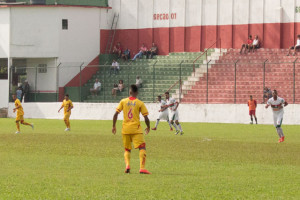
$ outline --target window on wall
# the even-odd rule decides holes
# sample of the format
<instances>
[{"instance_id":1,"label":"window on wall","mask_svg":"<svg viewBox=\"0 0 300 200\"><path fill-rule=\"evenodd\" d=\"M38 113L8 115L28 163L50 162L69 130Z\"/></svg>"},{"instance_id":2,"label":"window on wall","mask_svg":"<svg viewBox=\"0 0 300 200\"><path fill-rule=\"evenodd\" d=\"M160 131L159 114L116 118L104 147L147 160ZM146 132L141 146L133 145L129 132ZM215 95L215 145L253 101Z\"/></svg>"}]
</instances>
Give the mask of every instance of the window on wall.
<instances>
[{"instance_id":1,"label":"window on wall","mask_svg":"<svg viewBox=\"0 0 300 200\"><path fill-rule=\"evenodd\" d=\"M62 29L64 30L68 30L68 19L62 19Z\"/></svg>"},{"instance_id":2,"label":"window on wall","mask_svg":"<svg viewBox=\"0 0 300 200\"><path fill-rule=\"evenodd\" d=\"M47 64L39 64L38 67L38 73L47 73Z\"/></svg>"},{"instance_id":3,"label":"window on wall","mask_svg":"<svg viewBox=\"0 0 300 200\"><path fill-rule=\"evenodd\" d=\"M7 59L0 59L0 79L7 79L8 74Z\"/></svg>"}]
</instances>

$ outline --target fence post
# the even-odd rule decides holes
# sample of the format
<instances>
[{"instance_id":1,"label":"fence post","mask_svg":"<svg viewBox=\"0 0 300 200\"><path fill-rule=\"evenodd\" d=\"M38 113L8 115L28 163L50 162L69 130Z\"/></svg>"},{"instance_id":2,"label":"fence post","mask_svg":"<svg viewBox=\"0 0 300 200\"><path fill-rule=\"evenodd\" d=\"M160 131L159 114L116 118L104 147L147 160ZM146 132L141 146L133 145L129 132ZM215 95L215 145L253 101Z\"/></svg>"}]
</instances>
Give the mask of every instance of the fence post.
<instances>
[{"instance_id":1,"label":"fence post","mask_svg":"<svg viewBox=\"0 0 300 200\"><path fill-rule=\"evenodd\" d=\"M155 76L156 78L155 73L155 69L156 63L159 61L156 61L153 66L153 102L155 102Z\"/></svg>"},{"instance_id":2,"label":"fence post","mask_svg":"<svg viewBox=\"0 0 300 200\"><path fill-rule=\"evenodd\" d=\"M182 88L182 63L185 61L183 60L182 60L179 67L180 67L179 70L179 104L181 102L181 98Z\"/></svg>"},{"instance_id":3,"label":"fence post","mask_svg":"<svg viewBox=\"0 0 300 200\"><path fill-rule=\"evenodd\" d=\"M56 95L57 103L59 100L59 68L61 64L60 62L56 69L56 87L57 91Z\"/></svg>"},{"instance_id":4,"label":"fence post","mask_svg":"<svg viewBox=\"0 0 300 200\"><path fill-rule=\"evenodd\" d=\"M36 103L37 100L37 72L38 68L36 65L35 70L35 94L34 97Z\"/></svg>"},{"instance_id":5,"label":"fence post","mask_svg":"<svg viewBox=\"0 0 300 200\"><path fill-rule=\"evenodd\" d=\"M106 87L105 88L106 84L106 78L105 80L106 74L106 68L104 63L103 68L103 101L105 104L105 95L106 97L105 93ZM98 70L101 70L101 64L99 67L100 69Z\"/></svg>"},{"instance_id":6,"label":"fence post","mask_svg":"<svg viewBox=\"0 0 300 200\"><path fill-rule=\"evenodd\" d=\"M293 63L293 103L295 103L295 72L296 74L295 68L295 64L298 59L297 57Z\"/></svg>"},{"instance_id":7,"label":"fence post","mask_svg":"<svg viewBox=\"0 0 300 200\"><path fill-rule=\"evenodd\" d=\"M206 73L206 77L207 81L206 79L207 84L206 82L207 87L206 90L207 88L206 93L206 104L208 104L208 93L209 95L208 90L208 78L209 78L208 74L208 70L209 66L208 68L210 61L211 63L211 59L208 63L207 61L206 67L207 71Z\"/></svg>"},{"instance_id":8,"label":"fence post","mask_svg":"<svg viewBox=\"0 0 300 200\"><path fill-rule=\"evenodd\" d=\"M267 61L268 61L268 59L264 61L264 63L263 63L263 92L265 87L265 66ZM264 102L264 97L263 97L263 102ZM263 96L265 96L263 95Z\"/></svg>"},{"instance_id":9,"label":"fence post","mask_svg":"<svg viewBox=\"0 0 300 200\"><path fill-rule=\"evenodd\" d=\"M79 94L80 98L79 96L79 102L82 102L82 90L81 92L82 88L82 76L81 71L82 73L82 67L84 63L83 62L80 66L80 89Z\"/></svg>"},{"instance_id":10,"label":"fence post","mask_svg":"<svg viewBox=\"0 0 300 200\"><path fill-rule=\"evenodd\" d=\"M239 61L238 59L235 63L235 67L234 80L234 104L236 104L236 66Z\"/></svg>"}]
</instances>

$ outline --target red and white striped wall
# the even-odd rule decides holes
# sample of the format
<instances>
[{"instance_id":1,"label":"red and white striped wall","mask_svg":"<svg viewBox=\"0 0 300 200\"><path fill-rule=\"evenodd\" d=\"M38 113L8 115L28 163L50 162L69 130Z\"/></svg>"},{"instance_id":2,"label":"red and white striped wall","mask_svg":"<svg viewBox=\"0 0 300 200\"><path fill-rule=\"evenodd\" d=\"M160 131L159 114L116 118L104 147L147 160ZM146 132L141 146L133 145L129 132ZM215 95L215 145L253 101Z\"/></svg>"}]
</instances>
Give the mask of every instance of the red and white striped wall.
<instances>
[{"instance_id":1,"label":"red and white striped wall","mask_svg":"<svg viewBox=\"0 0 300 200\"><path fill-rule=\"evenodd\" d=\"M113 14L118 12L120 16L115 38L115 42L120 41L123 47L127 47L135 51L143 42L149 47L153 41L158 45L160 54L167 54L170 52L196 52L208 47L221 37L221 41L222 48L240 48L241 44L245 42L249 34L258 35L262 41L265 48L287 48L295 43L296 35L300 33L300 0L110 0L110 4L112 10L102 14L101 19L100 43L101 49L101 53L104 53Z\"/></svg>"}]
</instances>

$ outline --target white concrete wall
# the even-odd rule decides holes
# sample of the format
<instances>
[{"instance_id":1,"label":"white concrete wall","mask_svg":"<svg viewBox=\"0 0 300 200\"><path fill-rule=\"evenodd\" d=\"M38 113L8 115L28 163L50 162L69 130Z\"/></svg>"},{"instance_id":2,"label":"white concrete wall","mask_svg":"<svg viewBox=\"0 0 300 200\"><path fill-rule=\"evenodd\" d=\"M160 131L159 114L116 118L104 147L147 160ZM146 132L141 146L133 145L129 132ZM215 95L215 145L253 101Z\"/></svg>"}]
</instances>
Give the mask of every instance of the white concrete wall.
<instances>
[{"instance_id":1,"label":"white concrete wall","mask_svg":"<svg viewBox=\"0 0 300 200\"><path fill-rule=\"evenodd\" d=\"M73 78L78 73L80 64L85 62L84 66L97 57L100 51L100 36L99 31L100 29L101 9L97 8L67 7L11 7L11 57L16 58L57 58L57 63L64 63L61 67L65 66L67 67L63 69L61 68L61 74L59 82L59 86L63 86ZM62 30L62 19L68 19L68 30ZM77 66L77 68L71 68L68 66ZM52 76L52 82L56 77L57 76Z\"/></svg>"},{"instance_id":2,"label":"white concrete wall","mask_svg":"<svg viewBox=\"0 0 300 200\"><path fill-rule=\"evenodd\" d=\"M26 68L27 75L27 79L30 86L30 90L32 91L51 92L56 92L57 88L56 87L56 58L38 58L34 59L27 59L27 70ZM47 64L47 73L42 73L36 72L36 67L40 64Z\"/></svg>"},{"instance_id":3,"label":"white concrete wall","mask_svg":"<svg viewBox=\"0 0 300 200\"><path fill-rule=\"evenodd\" d=\"M0 58L7 58L9 55L9 32L10 22L9 20L10 12L9 8L1 8L0 11Z\"/></svg>"},{"instance_id":4,"label":"white concrete wall","mask_svg":"<svg viewBox=\"0 0 300 200\"><path fill-rule=\"evenodd\" d=\"M118 29L131 29L160 27L176 27L189 26L212 25L226 25L237 24L260 23L277 23L300 22L300 13L295 13L295 6L300 6L300 0L217 0L149 0L145 1L131 0L114 0L110 2L112 9L109 13L120 13L120 19L118 25ZM176 13L176 19L160 20L153 20L153 14L169 14ZM111 23L108 23L108 27L103 24L100 26L105 29L110 27Z\"/></svg>"},{"instance_id":5,"label":"white concrete wall","mask_svg":"<svg viewBox=\"0 0 300 200\"><path fill-rule=\"evenodd\" d=\"M180 122L197 122L220 123L249 123L248 106L243 104L180 104L179 109ZM74 108L72 111L71 119L107 120L112 120L113 115L118 104L108 103L99 104L87 103L74 103ZM25 118L34 118L57 119L63 119L63 113L57 113L57 111L61 105L61 103L24 103L23 105L25 114ZM300 105L290 104L285 109L283 124L300 124L300 117L297 115L300 111ZM257 109L257 115L259 124L273 124L272 112L270 108L266 109L260 104ZM146 104L149 111L149 117L151 121L155 121L158 115L159 105L151 103L153 104ZM15 117L15 115L12 111L14 104L10 102L8 116L11 117ZM120 121L123 118L122 113L119 117Z\"/></svg>"},{"instance_id":6,"label":"white concrete wall","mask_svg":"<svg viewBox=\"0 0 300 200\"><path fill-rule=\"evenodd\" d=\"M1 93L0 98L0 108L7 108L8 106L9 96L8 98L9 94L9 81L7 80L0 80L0 95Z\"/></svg>"}]
</instances>

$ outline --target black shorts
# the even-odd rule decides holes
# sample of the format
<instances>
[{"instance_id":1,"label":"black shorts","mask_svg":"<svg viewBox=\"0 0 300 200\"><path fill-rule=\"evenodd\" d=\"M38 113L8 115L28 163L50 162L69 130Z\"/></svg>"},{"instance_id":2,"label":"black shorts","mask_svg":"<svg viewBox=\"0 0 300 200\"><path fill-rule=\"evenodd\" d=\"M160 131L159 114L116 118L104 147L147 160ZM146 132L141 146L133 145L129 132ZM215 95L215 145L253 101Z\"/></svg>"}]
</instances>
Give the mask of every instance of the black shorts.
<instances>
[{"instance_id":1,"label":"black shorts","mask_svg":"<svg viewBox=\"0 0 300 200\"><path fill-rule=\"evenodd\" d=\"M295 49L295 46L293 46L289 49ZM300 49L300 46L296 46L296 49Z\"/></svg>"}]
</instances>

